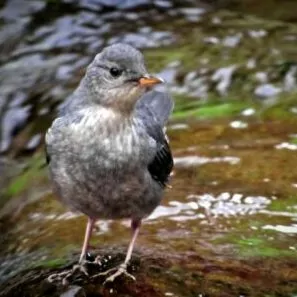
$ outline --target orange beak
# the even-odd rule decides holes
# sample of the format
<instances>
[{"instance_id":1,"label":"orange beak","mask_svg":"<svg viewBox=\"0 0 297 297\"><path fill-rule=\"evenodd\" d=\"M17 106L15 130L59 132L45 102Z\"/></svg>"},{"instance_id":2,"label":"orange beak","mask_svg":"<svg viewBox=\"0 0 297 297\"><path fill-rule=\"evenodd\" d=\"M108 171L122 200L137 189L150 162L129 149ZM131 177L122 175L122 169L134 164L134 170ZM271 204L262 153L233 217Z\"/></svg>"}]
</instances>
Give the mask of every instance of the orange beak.
<instances>
[{"instance_id":1,"label":"orange beak","mask_svg":"<svg viewBox=\"0 0 297 297\"><path fill-rule=\"evenodd\" d=\"M164 83L164 82L161 78L150 76L144 76L140 78L138 82L139 82L140 85L146 87L156 85L154 84Z\"/></svg>"}]
</instances>

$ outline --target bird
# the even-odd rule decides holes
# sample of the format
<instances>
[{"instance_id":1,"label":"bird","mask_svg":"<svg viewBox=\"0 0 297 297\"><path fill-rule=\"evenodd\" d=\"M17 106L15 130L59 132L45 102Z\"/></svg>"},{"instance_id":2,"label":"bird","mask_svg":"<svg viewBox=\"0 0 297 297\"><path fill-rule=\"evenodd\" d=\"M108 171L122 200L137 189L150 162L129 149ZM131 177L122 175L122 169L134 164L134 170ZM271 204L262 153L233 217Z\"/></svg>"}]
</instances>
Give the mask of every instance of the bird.
<instances>
[{"instance_id":1,"label":"bird","mask_svg":"<svg viewBox=\"0 0 297 297\"><path fill-rule=\"evenodd\" d=\"M63 103L56 117L47 131L45 137L46 157L54 192L60 201L72 210L86 215L88 219L81 253L77 267L87 275L83 265L86 260L91 234L95 223L98 219L114 220L127 219L131 220L132 237L130 241L124 262L106 273L115 272L105 279L111 281L123 274L135 279L127 270L142 221L151 214L160 203L165 189L168 184L173 167L173 158L165 128L174 106L173 98L166 92L155 91L154 86L163 83L162 79L149 74L146 68L143 54L136 48L128 44L118 43L107 46L98 54L87 68L84 76L75 90Z\"/></svg>"}]
</instances>

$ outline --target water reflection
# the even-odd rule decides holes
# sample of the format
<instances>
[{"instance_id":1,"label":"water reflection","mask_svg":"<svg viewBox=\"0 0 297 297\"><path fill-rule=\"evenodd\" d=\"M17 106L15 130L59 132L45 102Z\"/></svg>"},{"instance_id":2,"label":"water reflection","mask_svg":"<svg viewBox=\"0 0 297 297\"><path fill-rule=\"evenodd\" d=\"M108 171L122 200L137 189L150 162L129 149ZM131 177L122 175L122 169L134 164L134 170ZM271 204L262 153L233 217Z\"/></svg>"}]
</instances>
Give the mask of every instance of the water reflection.
<instances>
[{"instance_id":1,"label":"water reflection","mask_svg":"<svg viewBox=\"0 0 297 297\"><path fill-rule=\"evenodd\" d=\"M292 234L297 234L297 224L292 224L291 226L281 225L266 225L262 227L265 230L272 230L283 233Z\"/></svg>"},{"instance_id":2,"label":"water reflection","mask_svg":"<svg viewBox=\"0 0 297 297\"><path fill-rule=\"evenodd\" d=\"M218 217L226 217L250 215L255 214L264 209L271 203L271 199L263 196L246 196L240 193L233 193L225 192L218 195L209 194L197 195L192 194L186 197L186 202L174 201L170 201L168 206L160 206L149 216L148 220L153 220L162 218L166 218L177 221L182 221L198 219L203 219L211 217L217 218Z\"/></svg>"},{"instance_id":3,"label":"water reflection","mask_svg":"<svg viewBox=\"0 0 297 297\"><path fill-rule=\"evenodd\" d=\"M175 167L181 168L182 167L196 166L205 164L210 163L228 163L232 165L238 164L240 162L240 158L236 157L229 156L219 157L205 157L194 155L192 156L188 156L178 157L174 158L174 161Z\"/></svg>"},{"instance_id":4,"label":"water reflection","mask_svg":"<svg viewBox=\"0 0 297 297\"><path fill-rule=\"evenodd\" d=\"M282 143L276 145L275 148L278 149L296 150L297 150L297 144L294 144L286 142L282 142Z\"/></svg>"},{"instance_id":5,"label":"water reflection","mask_svg":"<svg viewBox=\"0 0 297 297\"><path fill-rule=\"evenodd\" d=\"M235 129L243 129L248 127L248 123L241 121L238 120L230 122L230 126Z\"/></svg>"}]
</instances>

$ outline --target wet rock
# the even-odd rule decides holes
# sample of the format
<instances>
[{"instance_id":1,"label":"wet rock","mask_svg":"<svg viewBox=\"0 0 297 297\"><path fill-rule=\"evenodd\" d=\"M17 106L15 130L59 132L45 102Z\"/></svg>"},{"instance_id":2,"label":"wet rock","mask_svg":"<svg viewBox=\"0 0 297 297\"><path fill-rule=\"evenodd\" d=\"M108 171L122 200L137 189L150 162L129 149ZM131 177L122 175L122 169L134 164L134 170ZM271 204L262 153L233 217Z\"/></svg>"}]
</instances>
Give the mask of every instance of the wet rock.
<instances>
[{"instance_id":1,"label":"wet rock","mask_svg":"<svg viewBox=\"0 0 297 297\"><path fill-rule=\"evenodd\" d=\"M127 43L132 45L136 47L155 47L167 45L173 43L174 39L173 35L171 33L167 32L156 32L152 31L152 29L148 27L144 27L146 28L141 28L138 32L134 33L127 33L122 36L114 37L109 40L108 39L108 44L119 43L117 42Z\"/></svg>"},{"instance_id":2,"label":"wet rock","mask_svg":"<svg viewBox=\"0 0 297 297\"><path fill-rule=\"evenodd\" d=\"M200 20L201 20L201 16L206 13L206 9L201 7L191 7L189 8L181 8L179 11L184 15L187 20L192 22L196 22Z\"/></svg>"},{"instance_id":3,"label":"wet rock","mask_svg":"<svg viewBox=\"0 0 297 297\"><path fill-rule=\"evenodd\" d=\"M69 286L66 291L61 294L60 297L84 297L86 296L85 292L83 288L79 286Z\"/></svg>"},{"instance_id":4,"label":"wet rock","mask_svg":"<svg viewBox=\"0 0 297 297\"><path fill-rule=\"evenodd\" d=\"M124 0L125 1L117 0L110 0L112 1L104 0L99 0L95 1L90 0L86 0L82 2L85 2L89 4L89 5L92 3L96 3L97 1L97 5L101 5L103 6L116 8L123 9L132 9L141 6L141 5L150 4L151 1L147 0L138 0L134 1Z\"/></svg>"},{"instance_id":5,"label":"wet rock","mask_svg":"<svg viewBox=\"0 0 297 297\"><path fill-rule=\"evenodd\" d=\"M246 64L247 69L254 69L256 66L256 60L252 58L248 60Z\"/></svg>"},{"instance_id":6,"label":"wet rock","mask_svg":"<svg viewBox=\"0 0 297 297\"><path fill-rule=\"evenodd\" d=\"M71 71L75 71L77 63L75 61L76 55L62 55L49 59L45 59L43 55L38 54L23 56L23 57L6 64L0 67L1 78L0 83L1 99L3 103L0 119L1 123L1 140L0 142L1 152L6 151L9 147L13 137L25 127L29 119L35 118L32 115L39 113L39 109L44 109L47 99L51 98L51 103L58 102L66 97L69 92L68 88L61 88L62 81L61 69L59 73L59 68L73 63ZM26 143L30 139L23 141ZM18 75L14 75L17 71ZM60 75L56 75L57 71ZM33 66L34 71L31 70Z\"/></svg>"},{"instance_id":7,"label":"wet rock","mask_svg":"<svg viewBox=\"0 0 297 297\"><path fill-rule=\"evenodd\" d=\"M72 1L64 1L49 3L42 1L25 1L16 6L16 1L7 1L0 11L0 18L3 22L2 29L0 33L0 61L4 62L0 66L0 87L1 103L5 104L20 92L26 95L25 102L16 105L9 111L1 107L1 120L4 124L5 130L1 137L1 151L5 151L9 146L15 130L19 128L23 129L35 120L35 115L40 114L39 109L45 110L66 98L76 85L83 74L85 67L104 44L121 41L129 43L138 47L154 47L172 44L176 39L170 31L161 30L151 27L150 15L163 19L165 15L161 12L168 7L167 1L154 2L145 0L137 1L96 1L92 0ZM16 116L26 110L26 116ZM28 109L34 111L28 115ZM126 20L133 21L133 26ZM33 102L34 108L29 107ZM60 13L67 10L67 14ZM28 143L30 138L23 142ZM8 122L15 124L9 126ZM157 6L161 11L156 11Z\"/></svg>"},{"instance_id":8,"label":"wet rock","mask_svg":"<svg viewBox=\"0 0 297 297\"><path fill-rule=\"evenodd\" d=\"M264 72L258 72L256 73L255 74L255 79L259 82L263 84L267 83L268 81L268 73Z\"/></svg>"},{"instance_id":9,"label":"wet rock","mask_svg":"<svg viewBox=\"0 0 297 297\"><path fill-rule=\"evenodd\" d=\"M284 78L284 91L286 91L288 92L296 90L297 86L296 79L297 81L297 66L292 66L286 74Z\"/></svg>"},{"instance_id":10,"label":"wet rock","mask_svg":"<svg viewBox=\"0 0 297 297\"><path fill-rule=\"evenodd\" d=\"M173 67L169 65L169 66L157 74L164 79L167 84L173 85L175 82L176 77L177 73L177 71L176 67L173 66Z\"/></svg>"},{"instance_id":11,"label":"wet rock","mask_svg":"<svg viewBox=\"0 0 297 297\"><path fill-rule=\"evenodd\" d=\"M250 30L249 32L248 30L248 35L249 33L250 37L255 38L261 38L266 36L267 34L268 33L264 30L257 30L259 31L254 30Z\"/></svg>"},{"instance_id":12,"label":"wet rock","mask_svg":"<svg viewBox=\"0 0 297 297\"><path fill-rule=\"evenodd\" d=\"M143 252L139 268L136 274L137 282L132 282L124 278L117 279L114 283L103 286L101 278L93 279L82 279L67 287L49 283L45 279L51 273L63 270L40 268L27 270L19 274L0 285L0 297L7 297L22 296L26 297L43 296L61 296L65 297L76 296L97 296L104 297L116 295L120 297L129 296L159 297L164 296L193 296L193 292L216 297L240 295L244 292L259 297L263 294L278 295L278 285L282 282L282 292L286 292L288 296L294 292L294 285L297 276L294 272L295 265L284 263L279 267L280 261L276 260L271 261L269 265L263 267L261 260L248 261L229 258L228 264L222 265L222 259L218 260L214 257L198 255L194 250L180 255L173 253L158 252L153 255L148 252ZM267 276L272 281L267 285ZM289 280L286 273L290 274Z\"/></svg>"},{"instance_id":13,"label":"wet rock","mask_svg":"<svg viewBox=\"0 0 297 297\"><path fill-rule=\"evenodd\" d=\"M26 106L28 107L21 107L8 109L5 113L1 122L1 133L0 152L4 152L8 150L12 140L12 138L16 132L17 131L23 127L27 120L29 116L29 111L30 107Z\"/></svg>"},{"instance_id":14,"label":"wet rock","mask_svg":"<svg viewBox=\"0 0 297 297\"><path fill-rule=\"evenodd\" d=\"M265 84L258 86L255 90L255 95L259 97L264 99L271 98L275 97L281 93L282 89L274 86L275 85L269 84Z\"/></svg>"},{"instance_id":15,"label":"wet rock","mask_svg":"<svg viewBox=\"0 0 297 297\"><path fill-rule=\"evenodd\" d=\"M24 17L29 16L43 9L46 5L45 1L41 1L37 0L31 1L25 0L21 2L17 0L10 0L5 2L5 5L0 12L0 18L2 18L5 22L9 22L21 19Z\"/></svg>"},{"instance_id":16,"label":"wet rock","mask_svg":"<svg viewBox=\"0 0 297 297\"><path fill-rule=\"evenodd\" d=\"M155 0L154 3L157 7L165 8L167 9L173 6L172 2L167 0Z\"/></svg>"},{"instance_id":17,"label":"wet rock","mask_svg":"<svg viewBox=\"0 0 297 297\"><path fill-rule=\"evenodd\" d=\"M221 96L222 94L222 96L227 94L227 90L230 88L232 80L232 77L237 67L236 65L232 65L232 66L221 68L219 69L213 74L212 79L214 82L217 82L216 89Z\"/></svg>"},{"instance_id":18,"label":"wet rock","mask_svg":"<svg viewBox=\"0 0 297 297\"><path fill-rule=\"evenodd\" d=\"M223 39L222 44L223 46L230 47L234 48L235 47L240 43L242 36L242 34L241 33L237 33L237 34L232 36L228 36Z\"/></svg>"},{"instance_id":19,"label":"wet rock","mask_svg":"<svg viewBox=\"0 0 297 297\"><path fill-rule=\"evenodd\" d=\"M35 150L37 148L41 141L42 136L41 134L37 134L31 137L31 138L26 145L25 149L26 148L28 150Z\"/></svg>"},{"instance_id":20,"label":"wet rock","mask_svg":"<svg viewBox=\"0 0 297 297\"><path fill-rule=\"evenodd\" d=\"M2 62L6 60L7 56L9 56L14 49L18 44L20 41L24 36L26 32L26 27L29 23L30 20L27 18L25 18L18 21L18 22L5 25L5 30L0 30L0 62Z\"/></svg>"},{"instance_id":21,"label":"wet rock","mask_svg":"<svg viewBox=\"0 0 297 297\"><path fill-rule=\"evenodd\" d=\"M210 37L206 37L202 40L206 43L213 44L219 44L220 42L219 38L218 38L214 36L208 36Z\"/></svg>"}]
</instances>

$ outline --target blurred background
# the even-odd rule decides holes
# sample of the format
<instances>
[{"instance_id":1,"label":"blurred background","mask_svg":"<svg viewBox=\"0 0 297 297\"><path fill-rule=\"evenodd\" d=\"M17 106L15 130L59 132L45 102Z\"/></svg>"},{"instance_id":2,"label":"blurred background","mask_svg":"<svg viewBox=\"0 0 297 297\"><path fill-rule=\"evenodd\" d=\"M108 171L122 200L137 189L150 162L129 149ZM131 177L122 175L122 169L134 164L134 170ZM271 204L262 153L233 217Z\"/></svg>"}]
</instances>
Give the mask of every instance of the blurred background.
<instances>
[{"instance_id":1,"label":"blurred background","mask_svg":"<svg viewBox=\"0 0 297 297\"><path fill-rule=\"evenodd\" d=\"M139 268L140 282L129 286L128 296L297 296L297 136L297 2L293 0L214 0L210 1L136 0L1 0L0 5L0 282L0 296L12 296L12 290L23 290L21 296L53 296L52 293L33 293L28 284L28 269L32 275L60 267L77 258L82 241L86 219L81 215L71 213L54 199L48 179L44 153L44 134L56 114L57 108L76 87L91 60L104 46L117 42L126 42L140 49L144 53L149 71L158 74L168 82L166 88L175 99L175 109L168 127L175 160L174 176L162 204L146 221L139 237L136 254L145 258ZM125 250L130 237L127 222L97 221L92 246L104 250L113 247L116 252ZM136 289L139 284L148 295L141 295Z\"/></svg>"}]
</instances>

